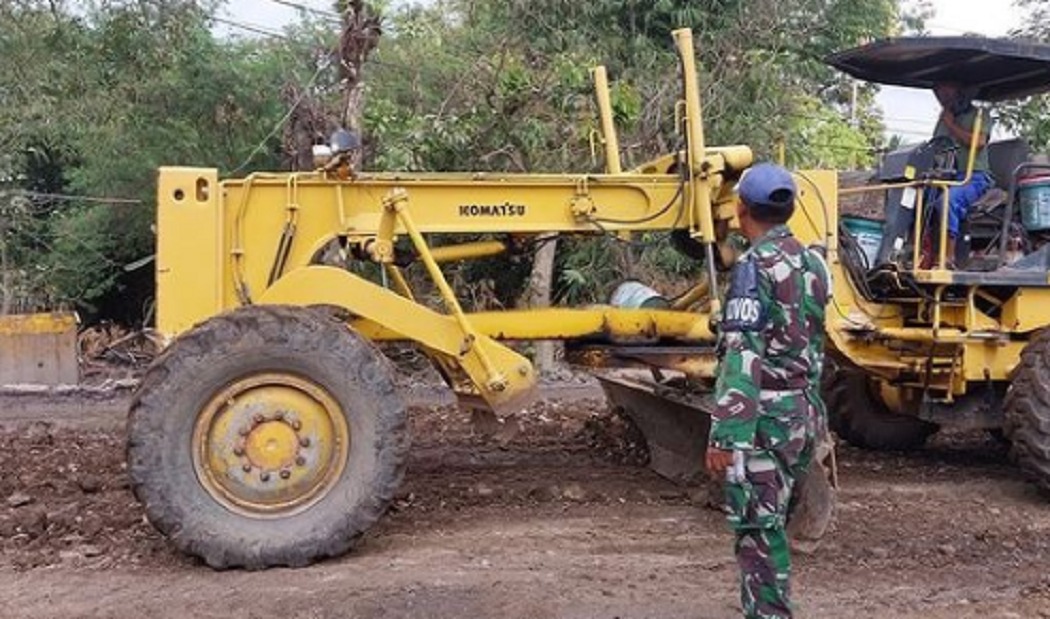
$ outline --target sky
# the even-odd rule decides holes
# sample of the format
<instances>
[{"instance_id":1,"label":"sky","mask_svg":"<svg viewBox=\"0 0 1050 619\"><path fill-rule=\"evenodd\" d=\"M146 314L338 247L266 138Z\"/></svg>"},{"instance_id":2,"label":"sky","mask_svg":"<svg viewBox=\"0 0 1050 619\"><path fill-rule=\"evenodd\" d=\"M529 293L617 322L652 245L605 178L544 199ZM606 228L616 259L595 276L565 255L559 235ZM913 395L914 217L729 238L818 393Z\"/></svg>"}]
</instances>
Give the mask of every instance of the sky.
<instances>
[{"instance_id":1,"label":"sky","mask_svg":"<svg viewBox=\"0 0 1050 619\"><path fill-rule=\"evenodd\" d=\"M1023 13L1013 5L1012 0L931 0L936 14L926 23L930 34L947 36L974 33L990 36L1001 36L1021 24ZM908 141L917 141L930 136L939 113L939 107L930 91L884 86L877 100L883 109L887 135L900 134ZM232 21L261 26L265 29L278 29L296 20L298 11L275 0L227 0L226 17ZM293 3L324 10L333 6L331 0L289 0Z\"/></svg>"},{"instance_id":2,"label":"sky","mask_svg":"<svg viewBox=\"0 0 1050 619\"><path fill-rule=\"evenodd\" d=\"M934 0L932 4L936 14L926 23L931 35L952 36L974 33L992 37L1005 35L1012 29L1021 25L1024 13L1015 7L1011 0ZM883 87L876 101L883 107L887 135L899 134L911 142L929 138L941 109L930 91L887 86Z\"/></svg>"}]
</instances>

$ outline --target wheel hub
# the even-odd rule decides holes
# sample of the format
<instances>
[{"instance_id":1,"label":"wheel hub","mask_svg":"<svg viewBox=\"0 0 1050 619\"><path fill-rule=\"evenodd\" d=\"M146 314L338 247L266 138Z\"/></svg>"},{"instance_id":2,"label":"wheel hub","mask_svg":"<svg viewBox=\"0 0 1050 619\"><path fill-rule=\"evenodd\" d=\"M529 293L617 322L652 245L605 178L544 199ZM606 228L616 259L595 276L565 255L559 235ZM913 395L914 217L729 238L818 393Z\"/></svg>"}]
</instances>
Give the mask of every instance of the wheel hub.
<instances>
[{"instance_id":1,"label":"wheel hub","mask_svg":"<svg viewBox=\"0 0 1050 619\"><path fill-rule=\"evenodd\" d=\"M194 465L199 480L208 492L228 509L255 517L284 516L304 510L325 496L345 469L350 446L349 427L336 401L316 383L293 375L270 373L238 380L211 399L198 417L193 438Z\"/></svg>"},{"instance_id":2,"label":"wheel hub","mask_svg":"<svg viewBox=\"0 0 1050 619\"><path fill-rule=\"evenodd\" d=\"M259 468L263 470L274 470L290 468L299 452L300 447L298 434L282 419L263 422L250 431L245 442L244 455L245 463L255 468Z\"/></svg>"}]
</instances>

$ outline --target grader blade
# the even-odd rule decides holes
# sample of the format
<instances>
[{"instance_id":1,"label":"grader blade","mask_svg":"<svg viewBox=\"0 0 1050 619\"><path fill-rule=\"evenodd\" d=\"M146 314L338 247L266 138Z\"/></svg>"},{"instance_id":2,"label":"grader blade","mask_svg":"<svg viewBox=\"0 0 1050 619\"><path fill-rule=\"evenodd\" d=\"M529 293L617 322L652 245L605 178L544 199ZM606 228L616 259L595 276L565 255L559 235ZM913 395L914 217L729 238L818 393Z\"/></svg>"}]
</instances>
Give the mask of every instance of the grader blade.
<instances>
[{"instance_id":1,"label":"grader blade","mask_svg":"<svg viewBox=\"0 0 1050 619\"><path fill-rule=\"evenodd\" d=\"M818 445L814 459L806 474L796 484L792 506L788 519L788 532L793 549L802 553L811 553L815 551L834 519L837 496L837 489L832 485L829 468L825 466L833 449L830 440L826 440Z\"/></svg>"},{"instance_id":2,"label":"grader blade","mask_svg":"<svg viewBox=\"0 0 1050 619\"><path fill-rule=\"evenodd\" d=\"M710 414L703 408L700 396L671 387L627 377L598 376L599 380L611 406L631 419L645 437L650 455L650 466L656 473L675 482L684 483L698 478L704 471L703 464L710 424Z\"/></svg>"},{"instance_id":3,"label":"grader blade","mask_svg":"<svg viewBox=\"0 0 1050 619\"><path fill-rule=\"evenodd\" d=\"M645 438L650 454L650 467L660 475L680 484L698 480L704 473L704 461L710 425L711 394L691 392L676 387L629 377L598 376L611 407L631 418ZM830 442L822 442L816 450L814 460L806 474L796 486L789 519L788 529L793 548L802 553L814 552L833 521L837 496L825 464L831 453Z\"/></svg>"},{"instance_id":4,"label":"grader blade","mask_svg":"<svg viewBox=\"0 0 1050 619\"><path fill-rule=\"evenodd\" d=\"M814 462L806 474L797 484L795 491L795 498L788 522L788 533L794 550L804 553L811 553L815 551L834 520L836 500L836 491L830 483L823 464Z\"/></svg>"}]
</instances>

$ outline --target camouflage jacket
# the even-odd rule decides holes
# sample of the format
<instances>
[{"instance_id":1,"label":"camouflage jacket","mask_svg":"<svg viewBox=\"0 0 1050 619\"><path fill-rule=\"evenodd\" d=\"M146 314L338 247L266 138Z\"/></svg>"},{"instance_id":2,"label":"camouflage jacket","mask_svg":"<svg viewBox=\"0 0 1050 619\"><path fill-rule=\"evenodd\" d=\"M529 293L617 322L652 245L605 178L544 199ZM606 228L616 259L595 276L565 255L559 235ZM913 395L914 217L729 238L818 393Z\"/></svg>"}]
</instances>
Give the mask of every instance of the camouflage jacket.
<instances>
[{"instance_id":1,"label":"camouflage jacket","mask_svg":"<svg viewBox=\"0 0 1050 619\"><path fill-rule=\"evenodd\" d=\"M722 449L753 449L755 430L759 416L784 414L775 404L779 392L808 390L819 404L819 382L823 362L825 309L830 293L828 271L822 258L799 243L785 226L777 226L758 239L734 266L721 322L724 352L719 368L716 390L716 402L709 443Z\"/></svg>"}]
</instances>

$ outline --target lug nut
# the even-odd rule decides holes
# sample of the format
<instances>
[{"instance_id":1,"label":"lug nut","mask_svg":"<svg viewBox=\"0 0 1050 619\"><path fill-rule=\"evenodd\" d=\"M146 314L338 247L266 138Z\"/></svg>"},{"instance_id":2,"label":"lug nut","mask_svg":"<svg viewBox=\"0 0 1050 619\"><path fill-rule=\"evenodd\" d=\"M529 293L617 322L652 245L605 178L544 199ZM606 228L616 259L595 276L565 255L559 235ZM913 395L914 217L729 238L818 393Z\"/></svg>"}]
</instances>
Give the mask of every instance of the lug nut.
<instances>
[{"instance_id":1,"label":"lug nut","mask_svg":"<svg viewBox=\"0 0 1050 619\"><path fill-rule=\"evenodd\" d=\"M300 445L305 448L305 447L309 447L311 443L309 437L302 437L300 440Z\"/></svg>"},{"instance_id":2,"label":"lug nut","mask_svg":"<svg viewBox=\"0 0 1050 619\"><path fill-rule=\"evenodd\" d=\"M292 420L290 424L293 430L298 431L301 429L301 422L298 420Z\"/></svg>"},{"instance_id":3,"label":"lug nut","mask_svg":"<svg viewBox=\"0 0 1050 619\"><path fill-rule=\"evenodd\" d=\"M295 464L300 467L305 466L306 462L306 458L302 456L298 456L295 461Z\"/></svg>"},{"instance_id":4,"label":"lug nut","mask_svg":"<svg viewBox=\"0 0 1050 619\"><path fill-rule=\"evenodd\" d=\"M248 463L246 463L242 465L242 470L246 473L250 473L252 470L252 465Z\"/></svg>"},{"instance_id":5,"label":"lug nut","mask_svg":"<svg viewBox=\"0 0 1050 619\"><path fill-rule=\"evenodd\" d=\"M251 433L251 429L249 428L242 428L239 432L239 433L242 437L246 437Z\"/></svg>"},{"instance_id":6,"label":"lug nut","mask_svg":"<svg viewBox=\"0 0 1050 619\"><path fill-rule=\"evenodd\" d=\"M260 480L263 482L268 482L270 478L270 474L267 472L262 472L260 476Z\"/></svg>"},{"instance_id":7,"label":"lug nut","mask_svg":"<svg viewBox=\"0 0 1050 619\"><path fill-rule=\"evenodd\" d=\"M240 457L244 456L245 452L244 448L240 446L238 446L234 448L233 452L235 456Z\"/></svg>"},{"instance_id":8,"label":"lug nut","mask_svg":"<svg viewBox=\"0 0 1050 619\"><path fill-rule=\"evenodd\" d=\"M253 420L255 424L262 424L265 420L262 414L256 414L253 416Z\"/></svg>"},{"instance_id":9,"label":"lug nut","mask_svg":"<svg viewBox=\"0 0 1050 619\"><path fill-rule=\"evenodd\" d=\"M289 479L291 475L291 471L290 471L286 469L280 471L280 477L285 480Z\"/></svg>"},{"instance_id":10,"label":"lug nut","mask_svg":"<svg viewBox=\"0 0 1050 619\"><path fill-rule=\"evenodd\" d=\"M285 417L285 412L283 411L278 411L274 416L274 420L279 421L283 421Z\"/></svg>"}]
</instances>

